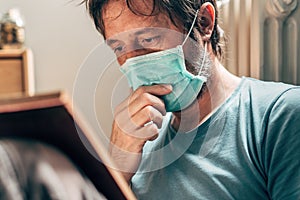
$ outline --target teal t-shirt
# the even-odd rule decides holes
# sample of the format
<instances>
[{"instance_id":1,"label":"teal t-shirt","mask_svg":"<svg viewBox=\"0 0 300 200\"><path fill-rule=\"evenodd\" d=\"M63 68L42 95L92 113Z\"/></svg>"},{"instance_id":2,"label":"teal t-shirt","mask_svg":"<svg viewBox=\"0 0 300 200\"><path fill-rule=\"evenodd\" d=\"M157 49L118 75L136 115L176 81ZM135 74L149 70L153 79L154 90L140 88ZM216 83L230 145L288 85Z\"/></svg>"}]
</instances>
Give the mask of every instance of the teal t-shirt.
<instances>
[{"instance_id":1,"label":"teal t-shirt","mask_svg":"<svg viewBox=\"0 0 300 200\"><path fill-rule=\"evenodd\" d=\"M243 78L239 86L234 92L205 122L195 129L187 133L176 133L169 124L170 116L165 119L163 126L157 139L146 143L143 153L143 159L138 171L132 179L132 188L138 199L210 199L214 200L225 199L289 199L293 200L300 199L300 87L279 83L265 82L249 78Z\"/></svg>"}]
</instances>

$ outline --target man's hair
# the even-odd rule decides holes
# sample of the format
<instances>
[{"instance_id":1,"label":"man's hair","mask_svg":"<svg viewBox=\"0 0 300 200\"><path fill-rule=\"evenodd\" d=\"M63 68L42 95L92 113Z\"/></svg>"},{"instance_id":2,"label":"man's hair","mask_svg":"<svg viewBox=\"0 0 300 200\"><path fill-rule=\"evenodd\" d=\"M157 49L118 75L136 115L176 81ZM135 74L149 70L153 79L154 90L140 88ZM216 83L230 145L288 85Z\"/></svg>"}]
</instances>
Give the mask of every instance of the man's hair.
<instances>
[{"instance_id":1,"label":"man's hair","mask_svg":"<svg viewBox=\"0 0 300 200\"><path fill-rule=\"evenodd\" d=\"M129 9L136 15L153 16L160 12L166 13L169 17L173 24L178 27L178 26L183 25L186 32L191 27L196 11L200 8L203 3L208 2L212 3L215 8L216 12L215 20L215 24L212 35L210 39L212 46L214 54L220 58L222 55L222 50L220 42L220 33L218 29L218 11L217 7L216 0L162 0L153 0L153 7L151 13L142 13L135 5L135 0L126 0L126 3ZM90 15L93 19L96 29L105 37L105 32L104 21L102 17L102 13L104 6L111 0L83 0L82 4L85 3ZM196 23L195 28L202 34L201 28L197 25L200 23ZM196 40L194 34L191 34L191 37ZM148 0L137 0L140 1L150 1ZM202 19L199 19L201 24Z\"/></svg>"}]
</instances>

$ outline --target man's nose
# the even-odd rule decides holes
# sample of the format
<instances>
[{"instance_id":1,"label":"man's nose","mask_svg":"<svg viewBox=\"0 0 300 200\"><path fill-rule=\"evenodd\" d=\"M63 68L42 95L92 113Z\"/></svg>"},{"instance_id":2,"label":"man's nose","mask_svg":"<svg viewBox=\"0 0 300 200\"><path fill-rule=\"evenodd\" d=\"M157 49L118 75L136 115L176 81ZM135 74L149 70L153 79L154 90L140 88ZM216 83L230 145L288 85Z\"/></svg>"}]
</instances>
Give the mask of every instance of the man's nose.
<instances>
[{"instance_id":1,"label":"man's nose","mask_svg":"<svg viewBox=\"0 0 300 200\"><path fill-rule=\"evenodd\" d=\"M141 48L142 49L134 49L127 51L123 54L119 56L118 57L118 61L120 65L123 65L126 61L127 59L143 55L148 54L154 52L158 51L157 50Z\"/></svg>"}]
</instances>

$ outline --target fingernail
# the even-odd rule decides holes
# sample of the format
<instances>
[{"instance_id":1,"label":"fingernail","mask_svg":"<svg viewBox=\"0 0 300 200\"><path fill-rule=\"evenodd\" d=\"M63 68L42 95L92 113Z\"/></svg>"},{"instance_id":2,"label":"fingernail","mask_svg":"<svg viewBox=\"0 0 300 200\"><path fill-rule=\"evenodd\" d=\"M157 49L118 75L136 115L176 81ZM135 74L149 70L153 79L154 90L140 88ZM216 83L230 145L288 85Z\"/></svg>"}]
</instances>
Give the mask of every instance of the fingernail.
<instances>
[{"instance_id":1,"label":"fingernail","mask_svg":"<svg viewBox=\"0 0 300 200\"><path fill-rule=\"evenodd\" d=\"M164 89L168 90L172 90L172 85L163 85Z\"/></svg>"}]
</instances>

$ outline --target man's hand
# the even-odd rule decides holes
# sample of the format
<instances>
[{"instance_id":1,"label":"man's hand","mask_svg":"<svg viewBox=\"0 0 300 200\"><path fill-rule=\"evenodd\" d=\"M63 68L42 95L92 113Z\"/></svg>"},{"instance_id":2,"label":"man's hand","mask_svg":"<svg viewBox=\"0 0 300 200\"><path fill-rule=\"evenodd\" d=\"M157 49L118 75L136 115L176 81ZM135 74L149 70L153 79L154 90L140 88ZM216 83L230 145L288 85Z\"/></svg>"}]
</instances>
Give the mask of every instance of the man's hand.
<instances>
[{"instance_id":1,"label":"man's hand","mask_svg":"<svg viewBox=\"0 0 300 200\"><path fill-rule=\"evenodd\" d=\"M164 102L158 97L160 96L168 94L172 91L172 87L169 85L155 85L151 86L143 86L139 88L134 92L115 109L114 121L112 129L110 152L119 169L123 174L128 183L136 171L140 163L143 146L147 141L156 139L158 136L158 130L162 125L163 117L166 113Z\"/></svg>"}]
</instances>

